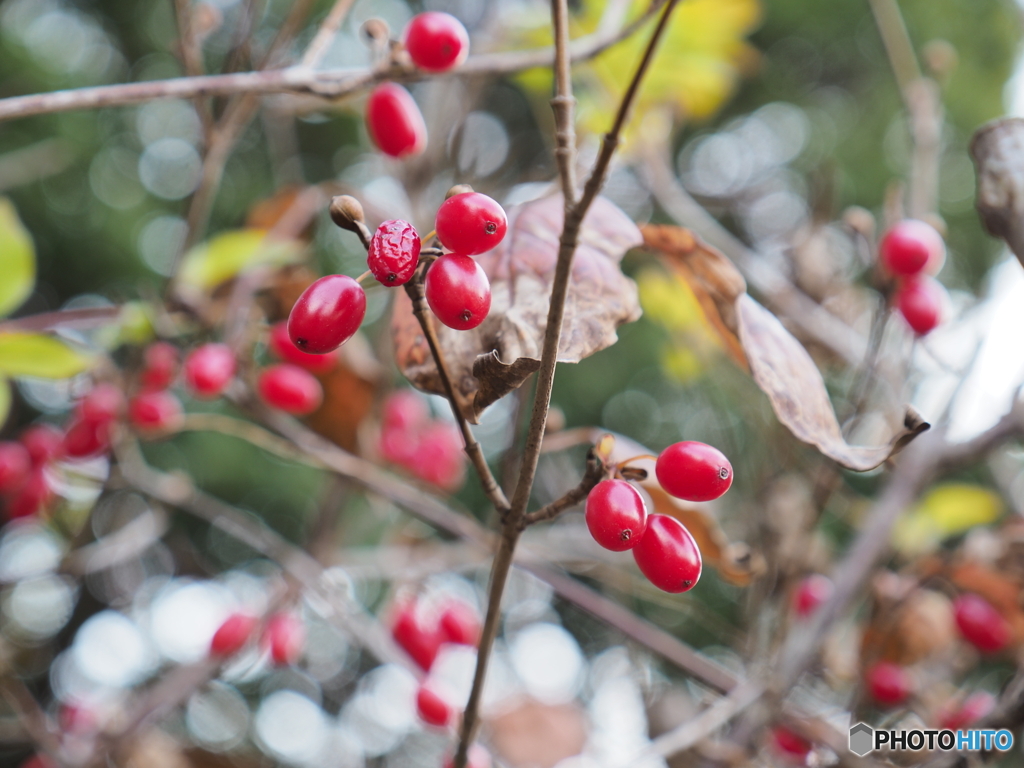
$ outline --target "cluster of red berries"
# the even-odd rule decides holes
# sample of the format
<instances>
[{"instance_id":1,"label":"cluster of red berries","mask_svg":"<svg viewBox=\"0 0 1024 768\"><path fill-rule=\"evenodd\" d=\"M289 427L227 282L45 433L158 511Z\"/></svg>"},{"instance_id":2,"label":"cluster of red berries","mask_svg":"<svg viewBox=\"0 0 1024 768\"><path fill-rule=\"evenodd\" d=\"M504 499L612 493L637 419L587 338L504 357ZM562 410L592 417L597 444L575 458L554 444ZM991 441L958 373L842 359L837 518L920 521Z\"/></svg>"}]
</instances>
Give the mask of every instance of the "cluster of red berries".
<instances>
[{"instance_id":1,"label":"cluster of red berries","mask_svg":"<svg viewBox=\"0 0 1024 768\"><path fill-rule=\"evenodd\" d=\"M300 657L305 644L305 629L300 619L291 613L281 612L273 615L267 620L260 638L260 644L268 653L273 663L279 666L293 665ZM219 627L211 640L210 655L215 658L226 659L236 654L251 642L260 623L256 617L242 613L232 613Z\"/></svg>"},{"instance_id":2,"label":"cluster of red berries","mask_svg":"<svg viewBox=\"0 0 1024 768\"><path fill-rule=\"evenodd\" d=\"M457 331L476 328L488 316L491 300L490 284L484 270L473 257L498 246L507 231L507 217L501 206L490 197L476 192L460 192L447 198L436 213L435 230L438 239L448 252L435 259L426 272L424 291L429 308L441 322ZM336 274L322 277L307 288L292 308L287 326L291 340L300 351L312 354L324 354L337 349L355 334L365 317L366 299L364 290L356 280L345 275ZM411 279L420 261L421 240L413 225L399 219L382 222L369 241L367 263L370 271L381 284L390 287L401 286ZM348 198L335 198L341 202L337 209L331 204L335 221L346 227L362 226L362 211L357 202Z\"/></svg>"},{"instance_id":3,"label":"cluster of red berries","mask_svg":"<svg viewBox=\"0 0 1024 768\"><path fill-rule=\"evenodd\" d=\"M945 290L940 283L930 276L940 269L945 257L945 247L941 234L930 225L917 219L905 219L896 224L885 233L879 243L879 256L883 267L900 281L892 302L917 335L926 335L940 323Z\"/></svg>"},{"instance_id":4,"label":"cluster of red berries","mask_svg":"<svg viewBox=\"0 0 1024 768\"><path fill-rule=\"evenodd\" d=\"M399 604L393 618L392 633L393 638L425 672L430 670L442 646L446 644L464 645L474 647L479 643L481 628L479 616L468 604L456 599L445 599L434 611L414 598ZM417 691L417 709L422 720L428 724L439 727L446 727L452 723L455 710L452 703L423 683Z\"/></svg>"},{"instance_id":5,"label":"cluster of red berries","mask_svg":"<svg viewBox=\"0 0 1024 768\"><path fill-rule=\"evenodd\" d=\"M693 588L699 579L702 568L701 554L693 537L684 525L675 518L664 514L648 514L645 503L639 492L627 480L609 479L598 483L588 495L585 508L585 520L591 535L600 546L613 551L632 550L638 567L651 583L666 592L681 593ZM657 457L656 474L660 486L673 497L696 502L713 500L723 495L731 486L733 475L731 464L723 454L712 446L693 441L684 441L669 446Z\"/></svg>"},{"instance_id":6,"label":"cluster of red berries","mask_svg":"<svg viewBox=\"0 0 1024 768\"><path fill-rule=\"evenodd\" d=\"M425 149L427 138L425 121L413 98L405 88L393 82L380 84L369 96L366 109L366 125L371 138L381 151L392 157L403 157L418 154ZM427 12L415 16L407 26L404 37L404 44L411 60L419 69L433 73L448 71L462 63L468 54L469 38L465 27L453 16L440 12Z\"/></svg>"},{"instance_id":7,"label":"cluster of red berries","mask_svg":"<svg viewBox=\"0 0 1024 768\"><path fill-rule=\"evenodd\" d=\"M378 449L382 458L407 470L420 479L449 491L457 489L463 482L465 471L465 457L461 435L457 427L450 422L438 419L431 419L423 399L409 389L393 392L384 403Z\"/></svg>"}]
</instances>

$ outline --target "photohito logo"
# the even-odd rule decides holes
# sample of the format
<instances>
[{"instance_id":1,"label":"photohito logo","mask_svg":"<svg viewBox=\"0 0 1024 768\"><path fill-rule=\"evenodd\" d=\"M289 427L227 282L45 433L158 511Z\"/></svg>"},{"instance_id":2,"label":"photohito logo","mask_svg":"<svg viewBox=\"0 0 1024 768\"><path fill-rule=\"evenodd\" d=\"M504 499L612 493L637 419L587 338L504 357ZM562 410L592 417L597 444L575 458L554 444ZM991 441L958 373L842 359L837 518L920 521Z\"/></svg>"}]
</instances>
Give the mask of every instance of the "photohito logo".
<instances>
[{"instance_id":1,"label":"photohito logo","mask_svg":"<svg viewBox=\"0 0 1024 768\"><path fill-rule=\"evenodd\" d=\"M960 730L936 729L889 730L875 729L864 723L857 723L849 729L849 748L852 753L862 757L875 750L886 748L893 750L908 750L915 751L923 749L947 751L976 751L989 750L1008 751L1014 744L1013 734L1009 730L981 729Z\"/></svg>"}]
</instances>

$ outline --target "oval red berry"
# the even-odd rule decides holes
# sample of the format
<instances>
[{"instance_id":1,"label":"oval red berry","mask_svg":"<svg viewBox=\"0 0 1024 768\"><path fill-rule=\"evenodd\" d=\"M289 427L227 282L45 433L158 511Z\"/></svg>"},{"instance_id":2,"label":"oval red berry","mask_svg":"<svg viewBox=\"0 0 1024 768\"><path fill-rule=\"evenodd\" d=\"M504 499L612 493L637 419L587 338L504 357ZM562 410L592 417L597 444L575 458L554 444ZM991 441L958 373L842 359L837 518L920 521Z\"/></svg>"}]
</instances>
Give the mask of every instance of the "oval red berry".
<instances>
[{"instance_id":1,"label":"oval red berry","mask_svg":"<svg viewBox=\"0 0 1024 768\"><path fill-rule=\"evenodd\" d=\"M917 335L926 335L939 325L941 318L941 311L944 295L944 288L934 279L926 277L919 277L906 280L897 291L893 302L908 324Z\"/></svg>"},{"instance_id":2,"label":"oval red berry","mask_svg":"<svg viewBox=\"0 0 1024 768\"><path fill-rule=\"evenodd\" d=\"M904 668L891 662L878 662L867 671L866 682L869 693L876 703L885 706L896 706L904 702L910 695L912 688L911 678Z\"/></svg>"},{"instance_id":3,"label":"oval red berry","mask_svg":"<svg viewBox=\"0 0 1024 768\"><path fill-rule=\"evenodd\" d=\"M405 46L414 64L421 69L432 72L446 71L462 63L468 54L469 48L469 36L463 24L452 15L441 12L426 12L417 15L410 22L404 34Z\"/></svg>"},{"instance_id":4,"label":"oval red berry","mask_svg":"<svg viewBox=\"0 0 1024 768\"><path fill-rule=\"evenodd\" d=\"M443 324L456 330L469 330L478 326L484 321L490 309L491 294L489 281L482 267L469 256L453 253L442 256L433 263L427 272L424 286L425 296L431 310Z\"/></svg>"},{"instance_id":5,"label":"oval red berry","mask_svg":"<svg viewBox=\"0 0 1024 768\"><path fill-rule=\"evenodd\" d=\"M813 613L822 604L830 598L834 590L833 582L827 577L819 574L812 574L803 579L800 583L794 595L793 604L795 613L799 616L806 617Z\"/></svg>"},{"instance_id":6,"label":"oval red berry","mask_svg":"<svg viewBox=\"0 0 1024 768\"><path fill-rule=\"evenodd\" d=\"M53 496L53 492L50 487L43 469L39 468L31 471L23 484L10 496L6 499L5 509L8 520L26 517L39 513L48 505Z\"/></svg>"},{"instance_id":7,"label":"oval red berry","mask_svg":"<svg viewBox=\"0 0 1024 768\"><path fill-rule=\"evenodd\" d=\"M416 102L405 88L394 83L389 82L379 85L369 96L366 109L366 123L370 136L378 148L387 155L394 157L403 157L421 153L425 147L427 138L425 122Z\"/></svg>"},{"instance_id":8,"label":"oval red berry","mask_svg":"<svg viewBox=\"0 0 1024 768\"><path fill-rule=\"evenodd\" d=\"M773 741L777 749L784 754L800 759L805 759L812 749L812 743L784 726L775 726L772 730Z\"/></svg>"},{"instance_id":9,"label":"oval red berry","mask_svg":"<svg viewBox=\"0 0 1024 768\"><path fill-rule=\"evenodd\" d=\"M677 519L661 514L653 514L648 517L646 530L633 550L634 559L641 571L654 586L671 593L681 593L692 589L699 580L702 569L702 560L698 546L689 531Z\"/></svg>"},{"instance_id":10,"label":"oval red berry","mask_svg":"<svg viewBox=\"0 0 1024 768\"><path fill-rule=\"evenodd\" d=\"M366 299L364 289L353 279L345 275L328 275L317 280L304 291L291 310L288 320L288 332L295 345L302 351L315 354L323 354L333 351L350 339L358 330L366 314Z\"/></svg>"},{"instance_id":11,"label":"oval red berry","mask_svg":"<svg viewBox=\"0 0 1024 768\"><path fill-rule=\"evenodd\" d=\"M129 418L132 424L141 431L166 431L174 428L182 419L182 405L176 396L170 392L165 390L152 391L143 392L132 399L129 405Z\"/></svg>"},{"instance_id":12,"label":"oval red berry","mask_svg":"<svg viewBox=\"0 0 1024 768\"><path fill-rule=\"evenodd\" d=\"M198 398L209 399L217 397L225 390L235 374L236 364L234 353L228 346L218 343L209 343L201 346L190 353L186 359L184 366L184 377L189 390Z\"/></svg>"},{"instance_id":13,"label":"oval red berry","mask_svg":"<svg viewBox=\"0 0 1024 768\"><path fill-rule=\"evenodd\" d=\"M376 279L385 286L399 286L411 279L417 267L421 248L421 240L414 227L407 222L400 220L390 220L382 223L372 237L368 251L367 263L370 270Z\"/></svg>"},{"instance_id":14,"label":"oval red berry","mask_svg":"<svg viewBox=\"0 0 1024 768\"><path fill-rule=\"evenodd\" d=\"M666 492L678 498L696 502L713 500L723 495L732 486L733 472L730 462L720 451L712 446L694 441L684 441L669 446L659 456L656 463L656 475L659 483Z\"/></svg>"},{"instance_id":15,"label":"oval red berry","mask_svg":"<svg viewBox=\"0 0 1024 768\"><path fill-rule=\"evenodd\" d=\"M84 396L77 404L76 412L80 420L96 425L107 424L115 420L123 411L125 404L125 398L121 389L113 384L105 382L97 385Z\"/></svg>"},{"instance_id":16,"label":"oval red berry","mask_svg":"<svg viewBox=\"0 0 1024 768\"><path fill-rule=\"evenodd\" d=\"M300 658L305 642L305 629L301 621L295 615L282 613L273 616L268 620L264 634L263 643L268 648L272 660L276 665L283 666L294 664Z\"/></svg>"},{"instance_id":17,"label":"oval red berry","mask_svg":"<svg viewBox=\"0 0 1024 768\"><path fill-rule=\"evenodd\" d=\"M588 494L585 509L585 520L589 531L596 542L601 546L612 551L625 551L633 548L638 544L646 528L647 522L647 512L645 504L638 491L629 483L623 480L611 479L599 482Z\"/></svg>"},{"instance_id":18,"label":"oval red berry","mask_svg":"<svg viewBox=\"0 0 1024 768\"><path fill-rule=\"evenodd\" d=\"M172 345L166 342L157 342L148 346L144 354L144 366L140 378L142 386L147 389L165 389L171 385L178 367L179 357L177 349Z\"/></svg>"},{"instance_id":19,"label":"oval red berry","mask_svg":"<svg viewBox=\"0 0 1024 768\"><path fill-rule=\"evenodd\" d=\"M448 703L433 691L425 686L420 686L417 695L417 708L420 718L425 722L434 726L443 727L447 725L451 718L452 712Z\"/></svg>"},{"instance_id":20,"label":"oval red berry","mask_svg":"<svg viewBox=\"0 0 1024 768\"><path fill-rule=\"evenodd\" d=\"M37 424L27 429L20 437L20 441L28 452L33 467L39 467L59 458L63 452L63 432L55 426L48 424Z\"/></svg>"},{"instance_id":21,"label":"oval red berry","mask_svg":"<svg viewBox=\"0 0 1024 768\"><path fill-rule=\"evenodd\" d=\"M955 622L962 636L969 642L984 653L995 653L1006 647L1012 638L1012 630L1006 619L985 598L972 594L964 594L956 598L953 604Z\"/></svg>"},{"instance_id":22,"label":"oval red berry","mask_svg":"<svg viewBox=\"0 0 1024 768\"><path fill-rule=\"evenodd\" d=\"M304 369L288 364L279 364L266 369L260 374L257 384L257 388L262 399L269 406L297 416L309 415L319 407L323 398L323 391L319 381Z\"/></svg>"},{"instance_id":23,"label":"oval red berry","mask_svg":"<svg viewBox=\"0 0 1024 768\"><path fill-rule=\"evenodd\" d=\"M336 351L320 354L311 354L303 351L297 347L291 339L286 322L280 322L271 327L268 341L268 345L273 354L284 362L299 366L315 374L326 374L337 366L340 354Z\"/></svg>"},{"instance_id":24,"label":"oval red berry","mask_svg":"<svg viewBox=\"0 0 1024 768\"><path fill-rule=\"evenodd\" d=\"M504 209L493 199L480 193L466 192L449 197L439 208L436 216L435 225L437 237L448 250L462 254L473 255L481 254L497 246L503 239L507 231L507 219Z\"/></svg>"},{"instance_id":25,"label":"oval red berry","mask_svg":"<svg viewBox=\"0 0 1024 768\"><path fill-rule=\"evenodd\" d=\"M27 480L32 464L30 453L21 443L11 442L1 442L0 447L0 492L7 492L15 490Z\"/></svg>"},{"instance_id":26,"label":"oval red berry","mask_svg":"<svg viewBox=\"0 0 1024 768\"><path fill-rule=\"evenodd\" d=\"M939 232L925 222L914 219L905 219L896 224L885 233L879 243L879 258L886 269L894 275L905 276L914 276L925 270L936 271L931 265L941 265L945 251L945 245Z\"/></svg>"},{"instance_id":27,"label":"oval red berry","mask_svg":"<svg viewBox=\"0 0 1024 768\"><path fill-rule=\"evenodd\" d=\"M228 617L217 630L211 640L210 653L214 656L227 657L233 655L243 648L250 640L258 624L257 618L245 614L235 613Z\"/></svg>"}]
</instances>

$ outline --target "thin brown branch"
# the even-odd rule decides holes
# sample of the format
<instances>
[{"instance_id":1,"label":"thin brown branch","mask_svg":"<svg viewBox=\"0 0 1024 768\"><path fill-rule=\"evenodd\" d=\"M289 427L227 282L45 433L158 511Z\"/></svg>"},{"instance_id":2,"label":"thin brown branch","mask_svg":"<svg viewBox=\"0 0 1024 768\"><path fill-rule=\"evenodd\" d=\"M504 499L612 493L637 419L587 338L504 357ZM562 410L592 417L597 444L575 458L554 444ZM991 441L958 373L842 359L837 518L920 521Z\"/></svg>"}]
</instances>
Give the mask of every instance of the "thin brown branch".
<instances>
[{"instance_id":1,"label":"thin brown branch","mask_svg":"<svg viewBox=\"0 0 1024 768\"><path fill-rule=\"evenodd\" d=\"M509 502L495 478L463 412L458 395L454 388L449 370L435 331L432 318L427 308L423 287L423 277L425 270L419 268L412 280L406 283L405 290L412 303L414 314L426 339L453 413L463 438L465 451L473 465L480 480L483 490L498 512L503 516L509 509Z\"/></svg>"},{"instance_id":2,"label":"thin brown branch","mask_svg":"<svg viewBox=\"0 0 1024 768\"><path fill-rule=\"evenodd\" d=\"M4 668L0 681L0 693L14 710L19 723L37 746L51 755L57 755L61 747L55 734L57 730L24 682L7 665L5 658L2 662ZM5 657L9 651L4 647L0 652Z\"/></svg>"},{"instance_id":3,"label":"thin brown branch","mask_svg":"<svg viewBox=\"0 0 1024 768\"><path fill-rule=\"evenodd\" d=\"M922 74L902 15L896 0L867 0L880 34L896 80L901 93L904 93L911 83L921 78Z\"/></svg>"},{"instance_id":4,"label":"thin brown branch","mask_svg":"<svg viewBox=\"0 0 1024 768\"><path fill-rule=\"evenodd\" d=\"M555 122L555 136L556 142L555 155L562 188L565 210L569 211L575 203L577 195L575 165L576 157L575 108L576 101L572 93L571 64L569 56L569 18L567 1L555 0L552 3L552 22L555 40L555 95L551 101Z\"/></svg>"},{"instance_id":5,"label":"thin brown branch","mask_svg":"<svg viewBox=\"0 0 1024 768\"><path fill-rule=\"evenodd\" d=\"M537 523L552 520L564 511L573 507L584 501L590 492L606 475L606 469L598 457L591 450L587 459L587 469L579 484L558 499L531 513L525 514L522 518L521 529Z\"/></svg>"},{"instance_id":6,"label":"thin brown branch","mask_svg":"<svg viewBox=\"0 0 1024 768\"><path fill-rule=\"evenodd\" d=\"M312 69L316 68L333 41L347 14L355 0L336 0L330 11L321 24L317 32L307 47L301 60L301 66Z\"/></svg>"},{"instance_id":7,"label":"thin brown branch","mask_svg":"<svg viewBox=\"0 0 1024 768\"><path fill-rule=\"evenodd\" d=\"M194 6L191 0L173 0L176 21L178 29L178 43L179 53L186 75L190 77L198 77L205 74L205 70L201 48L198 42L193 23ZM203 134L208 142L212 134L213 124L213 117L209 99L196 96L193 100L203 128Z\"/></svg>"},{"instance_id":8,"label":"thin brown branch","mask_svg":"<svg viewBox=\"0 0 1024 768\"><path fill-rule=\"evenodd\" d=\"M63 329L76 329L80 330L101 327L115 322L123 309L119 306L108 306L56 311L36 314L10 320L0 323L0 333L13 332L39 332Z\"/></svg>"}]
</instances>

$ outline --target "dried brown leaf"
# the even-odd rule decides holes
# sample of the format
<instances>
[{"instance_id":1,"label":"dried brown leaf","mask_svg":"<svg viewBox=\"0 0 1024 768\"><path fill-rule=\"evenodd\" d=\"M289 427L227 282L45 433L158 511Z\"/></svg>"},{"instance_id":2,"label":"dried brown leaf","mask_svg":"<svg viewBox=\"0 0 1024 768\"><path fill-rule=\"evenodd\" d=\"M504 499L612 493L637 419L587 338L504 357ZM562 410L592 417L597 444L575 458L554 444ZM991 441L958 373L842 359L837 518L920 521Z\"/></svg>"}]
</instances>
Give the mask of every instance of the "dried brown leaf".
<instances>
[{"instance_id":1,"label":"dried brown leaf","mask_svg":"<svg viewBox=\"0 0 1024 768\"><path fill-rule=\"evenodd\" d=\"M970 153L975 163L977 180L976 207L986 229L992 235L1004 239L1020 261L1024 265L1024 118L1003 118L987 124L976 131L970 145Z\"/></svg>"},{"instance_id":2,"label":"dried brown leaf","mask_svg":"<svg viewBox=\"0 0 1024 768\"><path fill-rule=\"evenodd\" d=\"M877 467L919 434L930 427L916 412L908 408L903 429L897 433L886 446L850 446L844 439L821 374L807 350L796 340L775 316L744 293L736 302L740 340L746 353L754 380L768 396L777 417L798 439L818 448L822 453L848 469L864 471Z\"/></svg>"},{"instance_id":3,"label":"dried brown leaf","mask_svg":"<svg viewBox=\"0 0 1024 768\"><path fill-rule=\"evenodd\" d=\"M439 341L467 417L475 424L484 408L522 384L539 366L552 283L564 213L561 195L555 195L509 208L509 231L499 248L477 257L491 281L492 303L490 314L481 326L471 331L454 331L435 322ZM575 363L616 342L618 326L639 319L640 313L636 284L621 272L620 263L625 253L643 242L639 230L626 214L605 198L597 198L584 219L575 256L558 356L559 362ZM396 292L392 329L397 364L407 378L423 391L444 394L440 379L406 295Z\"/></svg>"}]
</instances>

